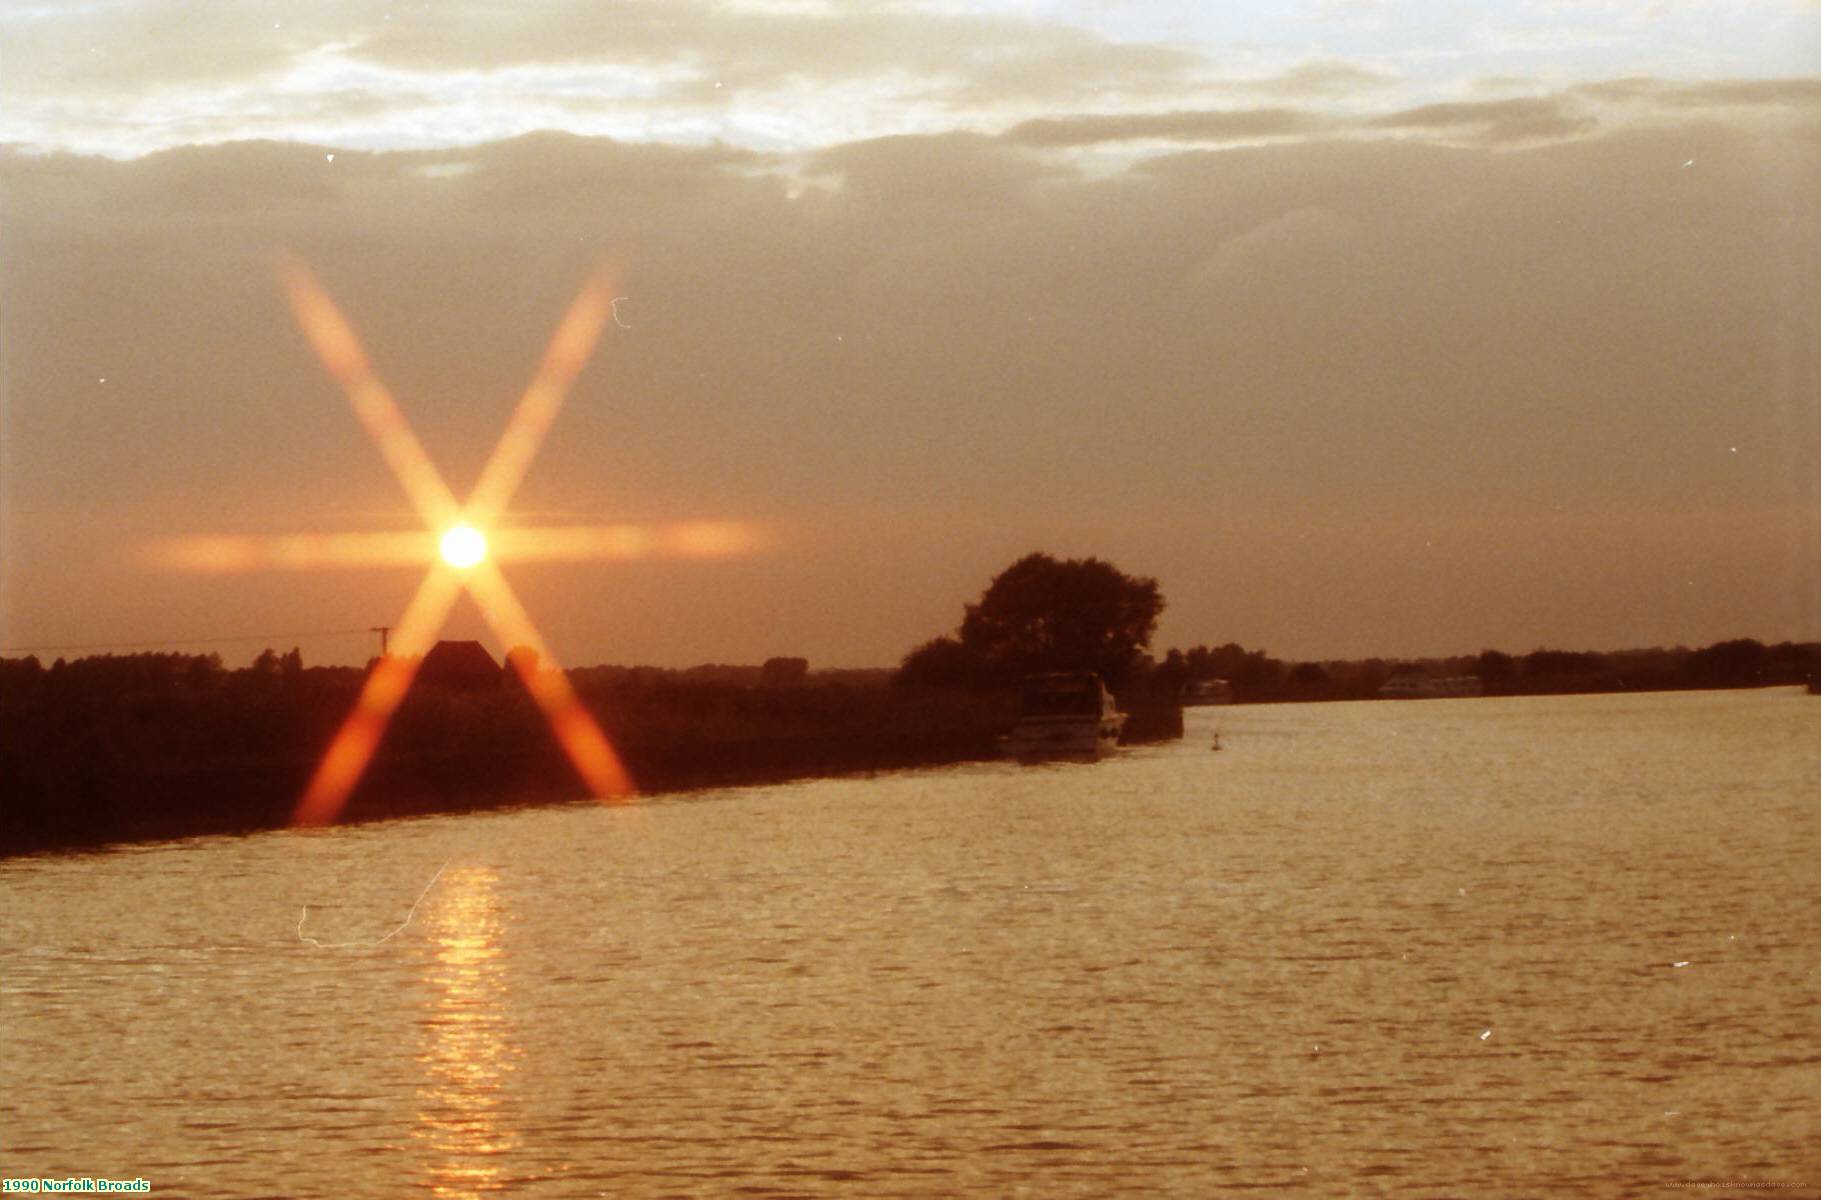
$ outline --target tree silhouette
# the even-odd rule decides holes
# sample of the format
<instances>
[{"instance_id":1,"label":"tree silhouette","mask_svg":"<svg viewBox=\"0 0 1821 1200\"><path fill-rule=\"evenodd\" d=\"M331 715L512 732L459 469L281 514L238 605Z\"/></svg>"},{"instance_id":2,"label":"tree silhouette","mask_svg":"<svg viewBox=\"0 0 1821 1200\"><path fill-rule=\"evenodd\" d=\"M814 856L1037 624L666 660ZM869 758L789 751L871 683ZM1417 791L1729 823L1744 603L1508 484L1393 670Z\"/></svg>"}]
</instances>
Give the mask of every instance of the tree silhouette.
<instances>
[{"instance_id":1,"label":"tree silhouette","mask_svg":"<svg viewBox=\"0 0 1821 1200\"><path fill-rule=\"evenodd\" d=\"M808 660L800 657L773 657L764 662L761 669L761 681L764 686L773 687L800 686L806 681L808 673Z\"/></svg>"},{"instance_id":2,"label":"tree silhouette","mask_svg":"<svg viewBox=\"0 0 1821 1200\"><path fill-rule=\"evenodd\" d=\"M967 606L957 639L937 638L907 655L899 676L904 683L1005 684L1027 674L1069 670L1092 670L1114 685L1125 682L1148 644L1164 604L1155 579L1128 576L1100 559L1059 560L1039 552L1020 559L994 578L978 602Z\"/></svg>"},{"instance_id":3,"label":"tree silhouette","mask_svg":"<svg viewBox=\"0 0 1821 1200\"><path fill-rule=\"evenodd\" d=\"M1475 660L1474 672L1486 685L1501 684L1513 678L1517 672L1517 662L1512 656L1493 649L1482 650Z\"/></svg>"},{"instance_id":4,"label":"tree silhouette","mask_svg":"<svg viewBox=\"0 0 1821 1200\"><path fill-rule=\"evenodd\" d=\"M1684 666L1684 674L1689 681L1704 686L1741 686L1765 682L1768 658L1765 645L1754 639L1737 639L1713 644L1691 655Z\"/></svg>"},{"instance_id":5,"label":"tree silhouette","mask_svg":"<svg viewBox=\"0 0 1821 1200\"><path fill-rule=\"evenodd\" d=\"M1317 686L1327 684L1330 679L1328 670L1319 662L1304 662L1298 664L1290 670L1287 676L1287 682L1293 685L1304 686Z\"/></svg>"},{"instance_id":6,"label":"tree silhouette","mask_svg":"<svg viewBox=\"0 0 1821 1200\"><path fill-rule=\"evenodd\" d=\"M903 660L894 681L906 685L949 687L972 686L984 683L982 666L955 637L943 636L929 640L908 653Z\"/></svg>"}]
</instances>

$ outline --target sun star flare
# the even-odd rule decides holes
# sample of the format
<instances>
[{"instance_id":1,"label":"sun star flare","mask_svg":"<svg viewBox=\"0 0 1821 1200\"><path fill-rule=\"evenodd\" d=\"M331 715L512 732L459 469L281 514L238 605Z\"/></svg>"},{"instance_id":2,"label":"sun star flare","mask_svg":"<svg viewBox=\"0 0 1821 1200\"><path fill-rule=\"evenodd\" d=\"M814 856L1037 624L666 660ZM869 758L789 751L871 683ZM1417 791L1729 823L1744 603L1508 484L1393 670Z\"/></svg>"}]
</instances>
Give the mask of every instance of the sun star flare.
<instances>
[{"instance_id":1,"label":"sun star flare","mask_svg":"<svg viewBox=\"0 0 1821 1200\"><path fill-rule=\"evenodd\" d=\"M465 569L475 566L488 556L488 545L486 537L472 526L464 523L452 527L443 534L439 543L440 554L445 562L456 569Z\"/></svg>"},{"instance_id":2,"label":"sun star flare","mask_svg":"<svg viewBox=\"0 0 1821 1200\"><path fill-rule=\"evenodd\" d=\"M654 557L705 559L754 553L771 541L766 531L747 522L684 521L660 525L632 523L530 527L513 525L505 510L578 375L587 363L611 313L612 279L604 268L587 281L572 300L465 503L451 491L386 386L378 379L356 334L309 267L293 255L279 261L279 277L300 329L335 380L425 524L418 532L298 533L267 537L219 534L158 539L141 548L140 560L157 569L207 573L234 573L262 569L313 570L327 567L425 565L427 573L395 629L390 650L369 673L359 697L320 760L293 814L294 824L333 824L358 784L456 600L466 590L505 645L530 647L534 666L509 659L589 793L606 802L631 796L636 788L609 740L574 692L565 673L499 569L500 562L629 561Z\"/></svg>"},{"instance_id":3,"label":"sun star flare","mask_svg":"<svg viewBox=\"0 0 1821 1200\"><path fill-rule=\"evenodd\" d=\"M470 522L447 523L458 512L486 524L501 514L561 406L565 392L589 357L603 327L600 296L612 294L601 271L582 288L558 327L529 386L521 396L467 506L459 505L387 390L375 376L354 332L307 266L292 256L281 262L281 277L300 326L350 401L428 527L443 530L438 545L441 561L433 564L400 625L398 656L384 658L367 679L356 705L331 742L292 816L296 824L326 824L335 821L368 765L459 590L469 590L480 603L481 612L507 642L534 646L541 666L523 680L582 781L596 798L606 801L628 797L636 788L605 734L584 707L506 580L489 560L485 536Z\"/></svg>"}]
</instances>

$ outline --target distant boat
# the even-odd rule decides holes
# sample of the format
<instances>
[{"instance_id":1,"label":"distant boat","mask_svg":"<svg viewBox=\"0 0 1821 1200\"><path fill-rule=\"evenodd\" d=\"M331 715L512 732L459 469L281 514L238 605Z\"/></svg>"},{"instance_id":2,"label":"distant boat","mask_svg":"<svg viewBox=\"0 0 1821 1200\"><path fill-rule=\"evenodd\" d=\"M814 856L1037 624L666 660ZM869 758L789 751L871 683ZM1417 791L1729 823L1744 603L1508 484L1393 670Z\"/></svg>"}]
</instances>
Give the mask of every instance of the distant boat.
<instances>
[{"instance_id":1,"label":"distant boat","mask_svg":"<svg viewBox=\"0 0 1821 1200\"><path fill-rule=\"evenodd\" d=\"M1118 711L1114 698L1097 675L1088 671L1029 676L1021 686L1021 715L1011 732L999 742L1002 755L1024 761L1060 759L1093 760L1114 752L1127 715Z\"/></svg>"},{"instance_id":2,"label":"distant boat","mask_svg":"<svg viewBox=\"0 0 1821 1200\"><path fill-rule=\"evenodd\" d=\"M1379 696L1386 698L1419 698L1476 697L1483 694L1483 683L1478 677L1469 675L1462 676L1436 677L1413 671L1396 674L1378 689Z\"/></svg>"},{"instance_id":3,"label":"distant boat","mask_svg":"<svg viewBox=\"0 0 1821 1200\"><path fill-rule=\"evenodd\" d=\"M1234 702L1234 693L1231 685L1226 679L1209 679L1189 682L1183 685L1181 692L1181 703L1185 706L1195 706L1229 704Z\"/></svg>"}]
</instances>

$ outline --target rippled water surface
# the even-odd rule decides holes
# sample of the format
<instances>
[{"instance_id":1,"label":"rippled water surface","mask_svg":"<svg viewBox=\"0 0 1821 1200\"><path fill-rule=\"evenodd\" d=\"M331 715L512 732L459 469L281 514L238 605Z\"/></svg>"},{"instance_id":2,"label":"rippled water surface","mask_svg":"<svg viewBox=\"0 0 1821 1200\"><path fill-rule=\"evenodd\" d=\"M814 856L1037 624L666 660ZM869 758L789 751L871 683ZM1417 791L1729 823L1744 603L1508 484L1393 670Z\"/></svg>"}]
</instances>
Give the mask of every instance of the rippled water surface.
<instances>
[{"instance_id":1,"label":"rippled water surface","mask_svg":"<svg viewBox=\"0 0 1821 1200\"><path fill-rule=\"evenodd\" d=\"M1382 1195L1664 1195L1693 1182L1821 1193L1821 832L1821 699L1778 691L1191 709L1186 739L1094 765L971 767L659 798L631 808L569 807L190 842L0 863L0 1175L146 1177L156 1193L197 1196L590 1195L1206 1195L1228 1190Z\"/></svg>"}]
</instances>

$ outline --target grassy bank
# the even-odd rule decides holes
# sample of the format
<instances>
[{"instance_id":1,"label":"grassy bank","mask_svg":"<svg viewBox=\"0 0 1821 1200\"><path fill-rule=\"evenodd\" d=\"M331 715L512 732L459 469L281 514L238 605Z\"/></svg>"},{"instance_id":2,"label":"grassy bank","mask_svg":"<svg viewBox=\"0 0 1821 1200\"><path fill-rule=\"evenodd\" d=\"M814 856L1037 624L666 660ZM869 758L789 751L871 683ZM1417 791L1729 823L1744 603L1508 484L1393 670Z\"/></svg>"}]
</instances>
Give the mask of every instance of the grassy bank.
<instances>
[{"instance_id":1,"label":"grassy bank","mask_svg":"<svg viewBox=\"0 0 1821 1200\"><path fill-rule=\"evenodd\" d=\"M283 826L322 752L357 696L364 673L336 668L224 672L170 655L84 660L25 679L13 672L0 707L0 854ZM1010 694L835 684L765 687L673 679L640 680L575 672L578 694L611 738L642 793L911 767L989 758L1016 714ZM473 691L418 687L409 695L343 816L350 821L576 799L584 793L535 705L515 686ZM1130 741L1180 736L1180 712L1172 702L1128 697Z\"/></svg>"}]
</instances>

